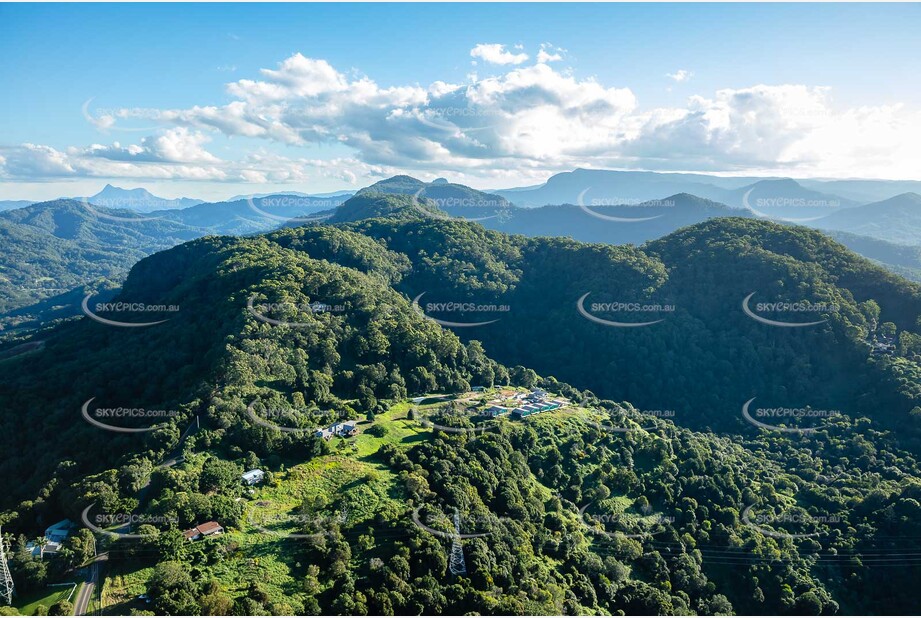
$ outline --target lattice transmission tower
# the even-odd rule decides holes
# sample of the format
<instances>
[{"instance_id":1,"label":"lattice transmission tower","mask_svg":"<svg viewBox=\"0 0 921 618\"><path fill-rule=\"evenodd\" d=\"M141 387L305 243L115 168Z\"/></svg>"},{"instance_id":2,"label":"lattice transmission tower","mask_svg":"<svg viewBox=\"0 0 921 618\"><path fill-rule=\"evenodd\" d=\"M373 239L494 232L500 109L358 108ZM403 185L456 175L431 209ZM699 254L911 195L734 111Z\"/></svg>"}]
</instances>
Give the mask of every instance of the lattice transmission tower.
<instances>
[{"instance_id":1,"label":"lattice transmission tower","mask_svg":"<svg viewBox=\"0 0 921 618\"><path fill-rule=\"evenodd\" d=\"M6 553L7 549L6 545L6 541L2 534L2 529L0 529L0 598L5 599L7 605L12 605L12 601L15 590L14 584L7 561Z\"/></svg>"},{"instance_id":2,"label":"lattice transmission tower","mask_svg":"<svg viewBox=\"0 0 921 618\"><path fill-rule=\"evenodd\" d=\"M449 568L452 574L457 575L464 575L467 573L461 540L460 514L456 508L454 514L454 521L455 535L452 544L452 548L450 557Z\"/></svg>"}]
</instances>

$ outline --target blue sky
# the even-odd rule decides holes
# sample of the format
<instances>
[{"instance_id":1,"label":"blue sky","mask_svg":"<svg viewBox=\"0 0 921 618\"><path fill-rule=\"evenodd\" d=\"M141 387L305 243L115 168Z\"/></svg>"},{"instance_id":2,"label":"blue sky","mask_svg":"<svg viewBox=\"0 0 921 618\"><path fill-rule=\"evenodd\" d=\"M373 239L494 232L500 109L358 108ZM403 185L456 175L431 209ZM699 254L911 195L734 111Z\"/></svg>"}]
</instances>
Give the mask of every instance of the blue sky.
<instances>
[{"instance_id":1,"label":"blue sky","mask_svg":"<svg viewBox=\"0 0 921 618\"><path fill-rule=\"evenodd\" d=\"M429 178L444 174L482 188L531 183L575 166L739 173L766 172L797 176L917 177L913 138L920 137L921 86L912 67L921 56L919 5L464 4L444 5L404 4L6 5L0 5L0 74L5 92L0 104L0 198L38 198L85 193L106 183L156 188L160 194L217 197L281 186L292 190L321 191L360 186L399 170ZM232 91L227 85L242 80L249 83Z\"/></svg>"}]
</instances>

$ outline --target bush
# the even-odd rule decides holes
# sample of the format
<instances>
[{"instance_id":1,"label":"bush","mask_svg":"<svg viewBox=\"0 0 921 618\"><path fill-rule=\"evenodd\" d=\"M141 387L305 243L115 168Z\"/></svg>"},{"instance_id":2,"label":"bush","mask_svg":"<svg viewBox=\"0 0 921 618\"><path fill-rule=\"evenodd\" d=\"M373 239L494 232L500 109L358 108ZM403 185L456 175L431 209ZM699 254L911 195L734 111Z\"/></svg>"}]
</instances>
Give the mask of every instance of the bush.
<instances>
[{"instance_id":1,"label":"bush","mask_svg":"<svg viewBox=\"0 0 921 618\"><path fill-rule=\"evenodd\" d=\"M388 433L388 429L382 425L375 425L366 430L366 433L376 437L382 437Z\"/></svg>"}]
</instances>

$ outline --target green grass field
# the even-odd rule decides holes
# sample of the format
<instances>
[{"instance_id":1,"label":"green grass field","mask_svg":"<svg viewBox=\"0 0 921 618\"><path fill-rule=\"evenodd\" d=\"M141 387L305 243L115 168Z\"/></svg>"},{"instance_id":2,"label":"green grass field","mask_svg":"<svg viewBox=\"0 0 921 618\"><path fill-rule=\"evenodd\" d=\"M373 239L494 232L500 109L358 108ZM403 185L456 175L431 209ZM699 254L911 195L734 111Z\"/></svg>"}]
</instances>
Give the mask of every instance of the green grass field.
<instances>
[{"instance_id":1,"label":"green grass field","mask_svg":"<svg viewBox=\"0 0 921 618\"><path fill-rule=\"evenodd\" d=\"M140 608L141 604L136 602L138 596L146 592L146 584L153 572L153 568L146 566L144 562L137 560L130 560L116 561L109 561L106 567L106 574L101 591L102 607L121 606L133 605Z\"/></svg>"},{"instance_id":2,"label":"green grass field","mask_svg":"<svg viewBox=\"0 0 921 618\"><path fill-rule=\"evenodd\" d=\"M372 423L360 424L361 433L353 438L331 440L332 454L290 468L283 473L276 474L274 486L258 487L246 505L247 521L254 524L246 529L247 534L264 534L267 538L297 531L298 527L295 518L300 507L306 504L311 514L321 517L344 519L351 525L371 520L379 513L403 508L394 474L373 457L382 444L389 443L406 446L427 436L429 431L416 422L405 418L410 404L399 404L387 412L377 416L373 424L387 429L382 437L367 432ZM266 535L259 529L270 530Z\"/></svg>"},{"instance_id":3,"label":"green grass field","mask_svg":"<svg viewBox=\"0 0 921 618\"><path fill-rule=\"evenodd\" d=\"M36 610L39 605L43 605L47 608L59 600L67 599L73 589L73 585L67 585L63 586L50 586L36 592L26 595L14 598L14 605L19 611L21 615L26 616L34 615ZM71 601L75 600L72 595Z\"/></svg>"},{"instance_id":4,"label":"green grass field","mask_svg":"<svg viewBox=\"0 0 921 618\"><path fill-rule=\"evenodd\" d=\"M430 434L430 430L424 427L416 420L406 418L412 404L405 402L392 407L387 412L376 416L373 425L380 426L386 429L387 433L380 438L366 432L373 424L361 425L361 432L355 439L355 453L361 460L367 460L384 444L388 443L407 447L418 441L427 439Z\"/></svg>"}]
</instances>

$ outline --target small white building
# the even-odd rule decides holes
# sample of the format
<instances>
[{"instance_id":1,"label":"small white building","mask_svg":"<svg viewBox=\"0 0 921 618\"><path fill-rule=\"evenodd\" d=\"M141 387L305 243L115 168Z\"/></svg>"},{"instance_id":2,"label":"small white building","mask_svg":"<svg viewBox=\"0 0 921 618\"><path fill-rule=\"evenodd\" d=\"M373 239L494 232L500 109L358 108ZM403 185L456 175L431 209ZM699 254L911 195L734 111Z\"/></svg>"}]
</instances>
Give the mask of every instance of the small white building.
<instances>
[{"instance_id":1,"label":"small white building","mask_svg":"<svg viewBox=\"0 0 921 618\"><path fill-rule=\"evenodd\" d=\"M259 469L253 469L248 471L247 471L242 474L242 479L244 483L250 486L260 483L264 480L265 474L263 470Z\"/></svg>"},{"instance_id":2,"label":"small white building","mask_svg":"<svg viewBox=\"0 0 921 618\"><path fill-rule=\"evenodd\" d=\"M335 436L346 437L358 434L358 421L354 420L349 420L335 423L328 427L319 429L315 433L316 437L328 440Z\"/></svg>"},{"instance_id":3,"label":"small white building","mask_svg":"<svg viewBox=\"0 0 921 618\"><path fill-rule=\"evenodd\" d=\"M353 436L357 434L357 421L353 421L345 421L335 424L330 427L334 434L345 437L346 436Z\"/></svg>"}]
</instances>

